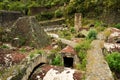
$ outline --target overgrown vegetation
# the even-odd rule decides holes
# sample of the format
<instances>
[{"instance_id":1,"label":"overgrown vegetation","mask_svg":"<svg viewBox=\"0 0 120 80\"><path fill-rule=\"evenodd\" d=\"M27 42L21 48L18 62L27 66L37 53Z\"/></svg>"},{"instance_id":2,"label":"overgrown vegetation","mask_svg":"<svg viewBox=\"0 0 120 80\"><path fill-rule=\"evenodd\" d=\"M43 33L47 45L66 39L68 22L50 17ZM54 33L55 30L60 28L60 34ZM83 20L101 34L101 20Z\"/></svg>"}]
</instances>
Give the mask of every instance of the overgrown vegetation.
<instances>
[{"instance_id":1,"label":"overgrown vegetation","mask_svg":"<svg viewBox=\"0 0 120 80\"><path fill-rule=\"evenodd\" d=\"M52 61L52 65L60 65L58 66L62 65L61 59L61 55L60 54L56 54Z\"/></svg>"},{"instance_id":2,"label":"overgrown vegetation","mask_svg":"<svg viewBox=\"0 0 120 80\"><path fill-rule=\"evenodd\" d=\"M102 1L96 0L70 0L72 1L68 0L1 0L0 3L0 10L15 10L23 12L24 14L28 14L31 7L44 7L48 9L49 9L53 8L58 7L55 11L54 9L53 12L52 16L54 16L54 18L65 17L66 19L66 23L69 25L73 26L74 14L75 13L82 13L83 17L85 16L87 17L91 17L98 18L98 16L99 16L103 13L108 13L106 12L113 11L120 12L119 10L120 4L119 5L120 1L120 0L106 0ZM51 19L51 15L52 14L48 14L48 12L46 13L37 15L39 21L40 20L45 20L41 18L42 14L44 17L43 18L47 19ZM48 15L49 17L45 16ZM103 27L102 28L103 30Z\"/></svg>"},{"instance_id":3,"label":"overgrown vegetation","mask_svg":"<svg viewBox=\"0 0 120 80\"><path fill-rule=\"evenodd\" d=\"M62 60L60 53L57 53L60 51L56 49L57 50L51 50L51 54L47 57L51 60L50 63L50 64L55 65L62 66L63 65Z\"/></svg>"},{"instance_id":4,"label":"overgrown vegetation","mask_svg":"<svg viewBox=\"0 0 120 80\"><path fill-rule=\"evenodd\" d=\"M114 27L120 29L120 23L119 23L114 26Z\"/></svg>"},{"instance_id":5,"label":"overgrown vegetation","mask_svg":"<svg viewBox=\"0 0 120 80\"><path fill-rule=\"evenodd\" d=\"M84 40L84 41L78 44L75 48L76 52L77 50L78 56L79 58L81 63L79 64L78 65L80 69L85 70L86 66L86 57L87 51L90 47L91 40Z\"/></svg>"},{"instance_id":6,"label":"overgrown vegetation","mask_svg":"<svg viewBox=\"0 0 120 80\"><path fill-rule=\"evenodd\" d=\"M29 54L30 59L32 59L37 55L41 55L45 53L43 50L37 50L37 49L33 51Z\"/></svg>"},{"instance_id":7,"label":"overgrown vegetation","mask_svg":"<svg viewBox=\"0 0 120 80\"><path fill-rule=\"evenodd\" d=\"M120 53L118 52L114 52L112 53L107 55L106 58L107 61L109 65L111 70L116 72L120 73Z\"/></svg>"},{"instance_id":8,"label":"overgrown vegetation","mask_svg":"<svg viewBox=\"0 0 120 80\"><path fill-rule=\"evenodd\" d=\"M87 39L91 39L92 40L96 39L97 35L97 31L93 29L91 29L88 34L87 37Z\"/></svg>"}]
</instances>

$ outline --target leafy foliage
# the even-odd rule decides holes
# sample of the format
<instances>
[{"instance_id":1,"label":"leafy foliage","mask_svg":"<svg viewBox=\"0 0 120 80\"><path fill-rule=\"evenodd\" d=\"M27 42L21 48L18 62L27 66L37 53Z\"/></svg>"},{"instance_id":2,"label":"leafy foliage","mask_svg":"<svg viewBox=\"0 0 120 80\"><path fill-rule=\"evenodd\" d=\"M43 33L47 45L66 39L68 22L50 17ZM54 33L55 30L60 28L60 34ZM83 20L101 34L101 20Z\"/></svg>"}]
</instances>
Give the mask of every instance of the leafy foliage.
<instances>
[{"instance_id":1,"label":"leafy foliage","mask_svg":"<svg viewBox=\"0 0 120 80\"><path fill-rule=\"evenodd\" d=\"M52 61L52 65L61 65L61 57L58 53L53 59Z\"/></svg>"},{"instance_id":2,"label":"leafy foliage","mask_svg":"<svg viewBox=\"0 0 120 80\"><path fill-rule=\"evenodd\" d=\"M63 16L63 12L59 9L55 11L55 17L58 18L62 17Z\"/></svg>"},{"instance_id":3,"label":"leafy foliage","mask_svg":"<svg viewBox=\"0 0 120 80\"><path fill-rule=\"evenodd\" d=\"M87 37L87 38L92 40L95 39L96 39L97 35L97 31L93 29L91 29L88 34Z\"/></svg>"},{"instance_id":4,"label":"leafy foliage","mask_svg":"<svg viewBox=\"0 0 120 80\"><path fill-rule=\"evenodd\" d=\"M79 67L84 70L85 70L86 64L86 53L88 52L86 52L90 47L91 40L86 40L82 42L75 47L75 49L78 53L78 57L80 58L81 64L79 64Z\"/></svg>"},{"instance_id":5,"label":"leafy foliage","mask_svg":"<svg viewBox=\"0 0 120 80\"><path fill-rule=\"evenodd\" d=\"M37 55L41 55L45 53L43 50L39 50L37 49L33 51L32 51L29 56L30 58L31 59Z\"/></svg>"},{"instance_id":6,"label":"leafy foliage","mask_svg":"<svg viewBox=\"0 0 120 80\"><path fill-rule=\"evenodd\" d=\"M53 18L54 17L54 13L50 12L47 12L39 14L36 16L37 20L41 21L39 20L48 20Z\"/></svg>"},{"instance_id":7,"label":"leafy foliage","mask_svg":"<svg viewBox=\"0 0 120 80\"><path fill-rule=\"evenodd\" d=\"M120 71L120 53L116 52L114 52L112 53L107 55L106 58L107 61L111 69L112 70L118 72Z\"/></svg>"},{"instance_id":8,"label":"leafy foliage","mask_svg":"<svg viewBox=\"0 0 120 80\"><path fill-rule=\"evenodd\" d=\"M115 25L115 29L116 28L120 29L120 23L119 23Z\"/></svg>"}]
</instances>

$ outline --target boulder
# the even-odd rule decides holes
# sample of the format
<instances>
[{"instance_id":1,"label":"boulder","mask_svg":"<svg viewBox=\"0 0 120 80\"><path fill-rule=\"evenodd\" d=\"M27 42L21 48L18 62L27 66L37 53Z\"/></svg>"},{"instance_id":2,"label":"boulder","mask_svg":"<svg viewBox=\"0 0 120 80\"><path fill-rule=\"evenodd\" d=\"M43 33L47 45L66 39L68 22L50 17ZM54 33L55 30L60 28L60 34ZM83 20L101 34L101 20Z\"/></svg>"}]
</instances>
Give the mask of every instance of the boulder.
<instances>
[{"instance_id":1,"label":"boulder","mask_svg":"<svg viewBox=\"0 0 120 80\"><path fill-rule=\"evenodd\" d=\"M21 17L18 19L17 20L13 25L11 31L12 41L12 45L15 46L19 47L23 45L26 45L31 46L36 48L40 48L48 44L50 40L50 39L43 29L42 27L41 29L41 27L37 21L34 16L29 16L31 17L26 16L28 17Z\"/></svg>"}]
</instances>

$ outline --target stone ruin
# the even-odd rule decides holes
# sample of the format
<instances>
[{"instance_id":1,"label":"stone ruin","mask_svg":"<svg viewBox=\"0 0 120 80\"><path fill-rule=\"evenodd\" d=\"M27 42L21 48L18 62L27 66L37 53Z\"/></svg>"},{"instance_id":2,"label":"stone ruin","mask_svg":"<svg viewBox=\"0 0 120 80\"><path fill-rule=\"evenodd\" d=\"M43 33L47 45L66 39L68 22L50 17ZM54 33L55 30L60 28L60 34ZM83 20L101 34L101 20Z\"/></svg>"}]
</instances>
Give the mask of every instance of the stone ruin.
<instances>
[{"instance_id":1,"label":"stone ruin","mask_svg":"<svg viewBox=\"0 0 120 80\"><path fill-rule=\"evenodd\" d=\"M82 26L81 22L82 22L81 18L82 14L80 13L75 13L74 26L76 31L78 32L79 30Z\"/></svg>"},{"instance_id":2,"label":"stone ruin","mask_svg":"<svg viewBox=\"0 0 120 80\"><path fill-rule=\"evenodd\" d=\"M86 79L84 80L114 80L112 73L108 65L108 64L104 58L103 54L102 49L104 46L104 41L98 40L94 40L91 44L92 49L91 47L91 49L87 51L87 56L86 61L87 59L86 72Z\"/></svg>"},{"instance_id":3,"label":"stone ruin","mask_svg":"<svg viewBox=\"0 0 120 80\"><path fill-rule=\"evenodd\" d=\"M111 31L110 32L110 33L105 43L104 44L105 49L109 52L120 52L120 30L116 28L108 28L107 30Z\"/></svg>"},{"instance_id":4,"label":"stone ruin","mask_svg":"<svg viewBox=\"0 0 120 80\"><path fill-rule=\"evenodd\" d=\"M76 52L73 47L69 46L67 46L63 49L62 49L60 53L61 53L63 61L65 67L75 67L77 63L81 63L79 61L79 59Z\"/></svg>"},{"instance_id":5,"label":"stone ruin","mask_svg":"<svg viewBox=\"0 0 120 80\"><path fill-rule=\"evenodd\" d=\"M32 17L20 17L13 25L11 30L12 44L14 46L19 47L23 45L31 46L36 48L40 48L47 45L50 41L49 37L48 36L44 31L43 28L41 28L39 24L35 18L36 17L30 16Z\"/></svg>"},{"instance_id":6,"label":"stone ruin","mask_svg":"<svg viewBox=\"0 0 120 80\"><path fill-rule=\"evenodd\" d=\"M20 12L18 11L10 11L0 10L0 27L11 27L14 22L20 17L24 15Z\"/></svg>"}]
</instances>

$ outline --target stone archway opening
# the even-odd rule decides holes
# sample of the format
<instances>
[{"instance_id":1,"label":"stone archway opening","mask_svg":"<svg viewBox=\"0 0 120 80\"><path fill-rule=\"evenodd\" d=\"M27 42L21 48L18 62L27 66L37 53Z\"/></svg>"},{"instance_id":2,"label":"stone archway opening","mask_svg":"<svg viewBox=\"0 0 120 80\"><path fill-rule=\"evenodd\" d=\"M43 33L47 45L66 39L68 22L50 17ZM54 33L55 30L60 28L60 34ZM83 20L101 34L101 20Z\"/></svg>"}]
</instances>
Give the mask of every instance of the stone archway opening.
<instances>
[{"instance_id":1,"label":"stone archway opening","mask_svg":"<svg viewBox=\"0 0 120 80\"><path fill-rule=\"evenodd\" d=\"M73 63L74 59L71 57L65 57L67 56L63 57L64 65L66 67L73 67Z\"/></svg>"},{"instance_id":2,"label":"stone archway opening","mask_svg":"<svg viewBox=\"0 0 120 80\"><path fill-rule=\"evenodd\" d=\"M35 70L46 63L43 63L45 62L41 63L34 67L28 78L28 80L30 80L30 79L32 75L35 71Z\"/></svg>"}]
</instances>

